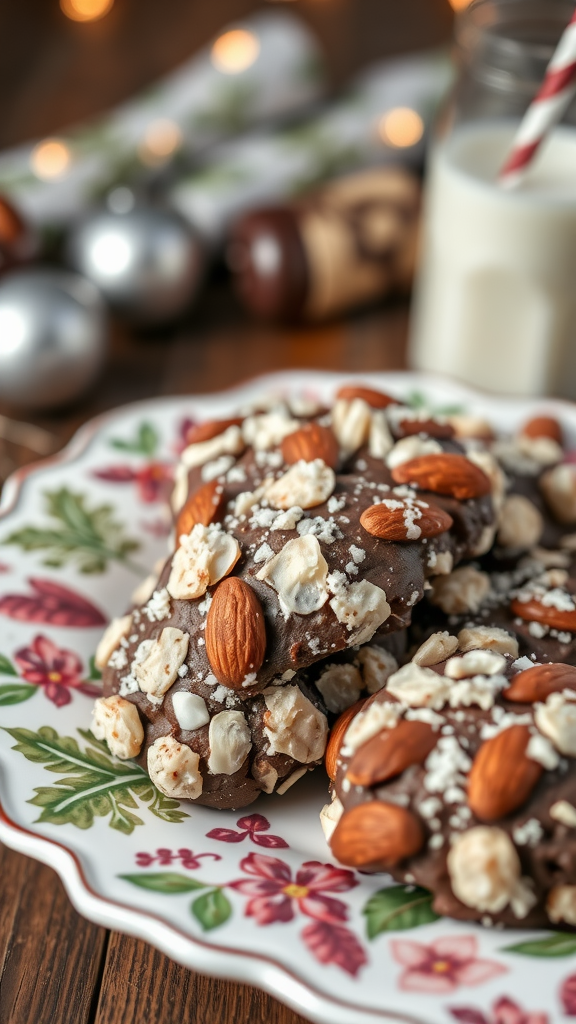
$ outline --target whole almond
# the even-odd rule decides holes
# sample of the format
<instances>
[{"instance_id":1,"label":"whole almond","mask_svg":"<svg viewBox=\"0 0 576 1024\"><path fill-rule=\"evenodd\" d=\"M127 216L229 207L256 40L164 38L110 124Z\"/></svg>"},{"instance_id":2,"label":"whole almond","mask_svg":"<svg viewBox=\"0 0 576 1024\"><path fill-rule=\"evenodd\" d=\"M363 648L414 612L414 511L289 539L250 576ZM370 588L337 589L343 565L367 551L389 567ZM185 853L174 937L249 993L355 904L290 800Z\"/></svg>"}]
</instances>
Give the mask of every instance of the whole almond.
<instances>
[{"instance_id":1,"label":"whole almond","mask_svg":"<svg viewBox=\"0 0 576 1024\"><path fill-rule=\"evenodd\" d=\"M398 404L398 400L382 392L370 388L353 385L349 385L340 387L336 395L336 399L347 401L351 401L358 398L364 400L371 408L384 408L392 404Z\"/></svg>"},{"instance_id":2,"label":"whole almond","mask_svg":"<svg viewBox=\"0 0 576 1024\"><path fill-rule=\"evenodd\" d=\"M421 765L436 745L438 736L429 724L424 722L402 720L393 728L384 730L366 742L356 751L351 760L346 775L351 784L367 787L384 782L400 774L411 765Z\"/></svg>"},{"instance_id":3,"label":"whole almond","mask_svg":"<svg viewBox=\"0 0 576 1024\"><path fill-rule=\"evenodd\" d=\"M263 612L258 598L250 586L236 577L228 577L221 582L217 588L207 615L205 635L206 651L213 673L221 684L234 689L241 689L248 676L258 672L264 659L266 644L266 634Z\"/></svg>"},{"instance_id":4,"label":"whole almond","mask_svg":"<svg viewBox=\"0 0 576 1024\"><path fill-rule=\"evenodd\" d=\"M514 725L499 733L480 747L470 771L468 785L468 802L472 811L481 821L490 822L501 818L522 806L533 790L543 772L543 766L525 755L531 733L527 725Z\"/></svg>"},{"instance_id":5,"label":"whole almond","mask_svg":"<svg viewBox=\"0 0 576 1024\"><path fill-rule=\"evenodd\" d=\"M244 422L241 417L219 420L213 420L198 424L189 427L186 433L186 444L189 445L210 440L223 433L231 426L239 426Z\"/></svg>"},{"instance_id":6,"label":"whole almond","mask_svg":"<svg viewBox=\"0 0 576 1024\"><path fill-rule=\"evenodd\" d=\"M531 622L535 621L561 631L576 632L576 609L564 611L552 606L543 605L540 601L534 599L524 602L514 599L509 606L512 614Z\"/></svg>"},{"instance_id":7,"label":"whole almond","mask_svg":"<svg viewBox=\"0 0 576 1024\"><path fill-rule=\"evenodd\" d=\"M565 689L576 690L576 667L559 663L550 663L535 666L519 673L514 677L510 686L501 694L505 699L517 703L545 702L550 693L561 692Z\"/></svg>"},{"instance_id":8,"label":"whole almond","mask_svg":"<svg viewBox=\"0 0 576 1024\"><path fill-rule=\"evenodd\" d=\"M346 811L339 820L330 841L333 856L343 864L359 869L386 870L395 866L403 860L418 853L424 842L424 833L418 818L408 810L397 805L376 801L360 804Z\"/></svg>"},{"instance_id":9,"label":"whole almond","mask_svg":"<svg viewBox=\"0 0 576 1024\"><path fill-rule=\"evenodd\" d=\"M391 508L384 502L369 507L361 514L360 523L365 530L373 536L390 541L404 541L434 537L448 530L453 524L452 517L442 509L435 505L427 503L425 507L416 506L410 502L394 498L394 504L402 503L404 508ZM420 532L419 536L415 537L412 531L412 525L419 528ZM421 512L421 518L414 518L414 510L415 506Z\"/></svg>"},{"instance_id":10,"label":"whole almond","mask_svg":"<svg viewBox=\"0 0 576 1024\"><path fill-rule=\"evenodd\" d=\"M397 484L412 484L424 490L453 497L459 500L467 500L491 494L491 483L487 475L464 455L452 453L437 453L439 454L424 455L407 461L393 468L391 474Z\"/></svg>"},{"instance_id":11,"label":"whole almond","mask_svg":"<svg viewBox=\"0 0 576 1024\"><path fill-rule=\"evenodd\" d=\"M368 698L362 698L341 713L332 727L328 741L325 754L325 765L328 776L333 781L335 780L337 771L337 763L344 736L351 721L363 708Z\"/></svg>"},{"instance_id":12,"label":"whole almond","mask_svg":"<svg viewBox=\"0 0 576 1024\"><path fill-rule=\"evenodd\" d=\"M455 431L452 425L447 422L443 423L433 418L424 420L414 419L408 419L400 421L394 433L400 438L408 436L417 435L422 433L434 438L445 439L452 439L455 435Z\"/></svg>"},{"instance_id":13,"label":"whole almond","mask_svg":"<svg viewBox=\"0 0 576 1024\"><path fill-rule=\"evenodd\" d=\"M284 438L281 445L281 451L285 462L291 465L301 460L308 462L321 458L330 468L335 469L338 461L338 445L335 435L331 429L316 423L310 423Z\"/></svg>"},{"instance_id":14,"label":"whole almond","mask_svg":"<svg viewBox=\"0 0 576 1024\"><path fill-rule=\"evenodd\" d=\"M176 537L179 538L183 534L189 534L194 526L199 523L206 526L218 521L222 518L225 506L225 499L222 485L214 480L206 483L199 488L189 497L178 515L176 526Z\"/></svg>"},{"instance_id":15,"label":"whole almond","mask_svg":"<svg viewBox=\"0 0 576 1024\"><path fill-rule=\"evenodd\" d=\"M524 436L532 438L537 438L544 437L552 439L562 446L563 442L563 437L561 425L556 418L549 416L534 417L524 424L520 432Z\"/></svg>"}]
</instances>

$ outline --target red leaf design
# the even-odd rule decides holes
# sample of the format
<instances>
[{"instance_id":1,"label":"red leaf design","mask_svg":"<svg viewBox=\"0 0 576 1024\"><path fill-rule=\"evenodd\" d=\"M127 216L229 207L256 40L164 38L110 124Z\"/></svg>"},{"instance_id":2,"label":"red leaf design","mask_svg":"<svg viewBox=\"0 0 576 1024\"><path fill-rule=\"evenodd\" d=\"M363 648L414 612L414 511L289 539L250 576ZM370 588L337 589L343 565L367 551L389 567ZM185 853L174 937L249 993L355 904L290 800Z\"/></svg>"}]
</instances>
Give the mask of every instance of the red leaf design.
<instances>
[{"instance_id":1,"label":"red leaf design","mask_svg":"<svg viewBox=\"0 0 576 1024\"><path fill-rule=\"evenodd\" d=\"M248 831L241 832L237 832L234 830L222 828L215 828L206 834L207 837L220 841L231 843L240 843L248 835Z\"/></svg>"},{"instance_id":2,"label":"red leaf design","mask_svg":"<svg viewBox=\"0 0 576 1024\"><path fill-rule=\"evenodd\" d=\"M237 820L238 827L249 832L265 831L270 828L270 823L264 816L258 813L254 813L243 817Z\"/></svg>"},{"instance_id":3,"label":"red leaf design","mask_svg":"<svg viewBox=\"0 0 576 1024\"><path fill-rule=\"evenodd\" d=\"M462 1024L489 1024L489 1022L485 1015L480 1011L470 1007L449 1007L448 1010L453 1017Z\"/></svg>"},{"instance_id":4,"label":"red leaf design","mask_svg":"<svg viewBox=\"0 0 576 1024\"><path fill-rule=\"evenodd\" d=\"M301 936L307 947L319 962L326 965L333 964L355 977L363 966L367 964L368 960L364 949L354 934L346 927L319 921L314 921L302 931Z\"/></svg>"},{"instance_id":5,"label":"red leaf design","mask_svg":"<svg viewBox=\"0 0 576 1024\"><path fill-rule=\"evenodd\" d=\"M111 466L101 470L96 470L92 472L92 476L109 482L122 483L133 482L137 477L138 473L129 466L117 465L119 466Z\"/></svg>"},{"instance_id":6,"label":"red leaf design","mask_svg":"<svg viewBox=\"0 0 576 1024\"><path fill-rule=\"evenodd\" d=\"M251 835L251 838L254 843L263 847L270 848L288 848L289 844L285 840L278 836L270 834L266 835L256 833Z\"/></svg>"},{"instance_id":7,"label":"red leaf design","mask_svg":"<svg viewBox=\"0 0 576 1024\"><path fill-rule=\"evenodd\" d=\"M561 987L560 996L563 1006L565 1015L575 1017L576 1015L576 974L572 974L564 980Z\"/></svg>"},{"instance_id":8,"label":"red leaf design","mask_svg":"<svg viewBox=\"0 0 576 1024\"><path fill-rule=\"evenodd\" d=\"M34 592L34 596L7 594L0 598L0 613L20 621L33 622L66 627L87 628L105 626L108 620L96 606L75 591L47 579L31 578L27 581Z\"/></svg>"}]
</instances>

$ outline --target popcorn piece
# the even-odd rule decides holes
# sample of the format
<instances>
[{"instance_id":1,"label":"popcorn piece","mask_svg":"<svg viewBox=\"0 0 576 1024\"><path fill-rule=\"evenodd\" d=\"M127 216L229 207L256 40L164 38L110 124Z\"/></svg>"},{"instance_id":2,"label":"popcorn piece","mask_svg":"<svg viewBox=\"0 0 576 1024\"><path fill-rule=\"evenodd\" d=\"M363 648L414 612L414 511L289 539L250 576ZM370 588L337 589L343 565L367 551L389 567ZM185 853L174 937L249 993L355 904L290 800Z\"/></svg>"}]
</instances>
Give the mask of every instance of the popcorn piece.
<instances>
[{"instance_id":1,"label":"popcorn piece","mask_svg":"<svg viewBox=\"0 0 576 1024\"><path fill-rule=\"evenodd\" d=\"M544 529L544 521L540 512L530 500L521 494L511 494L505 500L500 514L497 538L500 545L514 549L529 549L538 544Z\"/></svg>"},{"instance_id":2,"label":"popcorn piece","mask_svg":"<svg viewBox=\"0 0 576 1024\"><path fill-rule=\"evenodd\" d=\"M550 694L545 704L537 704L535 710L535 722L541 733L548 737L556 749L562 754L569 757L576 757L576 693L566 689L563 693L554 693Z\"/></svg>"},{"instance_id":3,"label":"popcorn piece","mask_svg":"<svg viewBox=\"0 0 576 1024\"><path fill-rule=\"evenodd\" d=\"M178 691L172 695L172 705L176 718L181 729L188 731L197 730L210 722L210 716L204 699L199 695L183 691Z\"/></svg>"},{"instance_id":4,"label":"popcorn piece","mask_svg":"<svg viewBox=\"0 0 576 1024\"><path fill-rule=\"evenodd\" d=\"M389 617L391 610L383 590L366 580L349 584L345 575L339 572L333 572L327 579L328 585L334 596L330 601L330 605L339 622L345 625L350 632L349 645L363 644L369 641L382 623Z\"/></svg>"},{"instance_id":5,"label":"popcorn piece","mask_svg":"<svg viewBox=\"0 0 576 1024\"><path fill-rule=\"evenodd\" d=\"M332 412L332 427L340 448L344 454L349 455L358 450L368 439L370 433L372 421L370 406L362 399L356 398L350 401L343 399L339 399L335 402Z\"/></svg>"},{"instance_id":6,"label":"popcorn piece","mask_svg":"<svg viewBox=\"0 0 576 1024\"><path fill-rule=\"evenodd\" d=\"M162 793L171 798L186 798L194 800L201 795L203 787L203 781L199 768L199 755L184 744L178 742L171 736L164 736L157 739L148 750L147 763L149 775L153 783Z\"/></svg>"},{"instance_id":7,"label":"popcorn piece","mask_svg":"<svg viewBox=\"0 0 576 1024\"><path fill-rule=\"evenodd\" d=\"M445 666L445 675L452 679L463 679L477 675L492 676L502 673L506 667L506 660L503 656L487 650L471 650L463 655L451 658Z\"/></svg>"},{"instance_id":8,"label":"popcorn piece","mask_svg":"<svg viewBox=\"0 0 576 1024\"><path fill-rule=\"evenodd\" d=\"M453 892L465 905L483 912L498 913L509 904L516 902L519 918L525 916L536 899L525 891L521 878L521 865L513 843L505 832L495 827L478 826L471 829L456 838L448 855L447 864Z\"/></svg>"},{"instance_id":9,"label":"popcorn piece","mask_svg":"<svg viewBox=\"0 0 576 1024\"><path fill-rule=\"evenodd\" d=\"M362 675L365 688L369 694L374 694L384 687L390 675L398 670L398 664L395 657L385 649L374 645L369 647L363 647L358 653L358 659L361 665Z\"/></svg>"},{"instance_id":10,"label":"popcorn piece","mask_svg":"<svg viewBox=\"0 0 576 1024\"><path fill-rule=\"evenodd\" d=\"M395 727L403 712L404 708L402 704L389 702L378 703L374 702L354 717L345 734L343 740L342 753L348 757L370 739L384 729L390 729Z\"/></svg>"},{"instance_id":11,"label":"popcorn piece","mask_svg":"<svg viewBox=\"0 0 576 1024\"><path fill-rule=\"evenodd\" d=\"M502 629L492 626L474 626L462 629L458 634L458 648L464 653L473 650L487 649L502 655L509 655L518 659L518 643L517 639Z\"/></svg>"},{"instance_id":12,"label":"popcorn piece","mask_svg":"<svg viewBox=\"0 0 576 1024\"><path fill-rule=\"evenodd\" d=\"M168 594L177 599L190 600L203 596L208 587L230 573L240 556L241 550L237 540L223 531L220 524L212 524L206 527L201 524L196 524L189 535L183 535L173 558L171 573L167 585Z\"/></svg>"},{"instance_id":13,"label":"popcorn piece","mask_svg":"<svg viewBox=\"0 0 576 1024\"><path fill-rule=\"evenodd\" d=\"M193 468L218 459L223 456L230 455L239 455L244 449L245 445L241 430L238 426L234 425L210 440L198 442L187 447L181 454L181 464L187 469Z\"/></svg>"},{"instance_id":14,"label":"popcorn piece","mask_svg":"<svg viewBox=\"0 0 576 1024\"><path fill-rule=\"evenodd\" d=\"M329 711L338 714L356 702L359 698L363 685L363 681L359 671L353 664L335 664L329 666L322 674L316 684Z\"/></svg>"},{"instance_id":15,"label":"popcorn piece","mask_svg":"<svg viewBox=\"0 0 576 1024\"><path fill-rule=\"evenodd\" d=\"M412 659L413 663L419 666L424 667L436 665L452 655L458 649L458 642L457 638L450 635L447 631L433 633L417 650Z\"/></svg>"},{"instance_id":16,"label":"popcorn piece","mask_svg":"<svg viewBox=\"0 0 576 1024\"><path fill-rule=\"evenodd\" d=\"M572 885L557 885L552 888L548 895L546 908L550 920L554 923L563 922L570 925L576 925L576 886Z\"/></svg>"},{"instance_id":17,"label":"popcorn piece","mask_svg":"<svg viewBox=\"0 0 576 1024\"><path fill-rule=\"evenodd\" d=\"M264 715L264 732L270 743L272 752L283 753L304 764L321 759L325 751L328 729L326 718L304 695L297 686L288 686L279 687L275 693L266 693L264 697L267 709Z\"/></svg>"},{"instance_id":18,"label":"popcorn piece","mask_svg":"<svg viewBox=\"0 0 576 1024\"><path fill-rule=\"evenodd\" d=\"M264 565L258 573L256 578L265 582L277 592L281 609L286 619L292 613L308 615L320 609L328 599L327 581L328 566L322 554L318 540L314 535L309 534L287 542L279 553Z\"/></svg>"},{"instance_id":19,"label":"popcorn piece","mask_svg":"<svg viewBox=\"0 0 576 1024\"><path fill-rule=\"evenodd\" d=\"M388 679L387 691L403 703L411 707L429 707L435 710L441 710L447 702L451 685L450 680L429 669L410 662L395 673Z\"/></svg>"},{"instance_id":20,"label":"popcorn piece","mask_svg":"<svg viewBox=\"0 0 576 1024\"><path fill-rule=\"evenodd\" d=\"M333 470L320 459L316 459L310 462L301 460L296 463L282 476L268 487L266 491L266 497L272 508L287 510L297 506L304 510L326 502L335 488L335 475Z\"/></svg>"},{"instance_id":21,"label":"popcorn piece","mask_svg":"<svg viewBox=\"0 0 576 1024\"><path fill-rule=\"evenodd\" d=\"M241 768L252 746L251 733L244 715L241 711L223 711L214 716L210 721L209 734L210 755L208 761L209 771L213 774L219 774L232 775Z\"/></svg>"},{"instance_id":22,"label":"popcorn piece","mask_svg":"<svg viewBox=\"0 0 576 1024\"><path fill-rule=\"evenodd\" d=\"M92 712L93 718L91 730L96 739L106 741L113 755L123 760L135 757L139 754L144 738L144 732L138 711L135 705L119 696L115 695L105 698L97 698Z\"/></svg>"},{"instance_id":23,"label":"popcorn piece","mask_svg":"<svg viewBox=\"0 0 576 1024\"><path fill-rule=\"evenodd\" d=\"M430 598L431 603L438 606L448 615L478 611L484 599L490 591L490 579L487 574L479 571L470 566L464 566L456 570L446 577L433 577Z\"/></svg>"},{"instance_id":24,"label":"popcorn piece","mask_svg":"<svg viewBox=\"0 0 576 1024\"><path fill-rule=\"evenodd\" d=\"M258 451L265 451L280 445L283 439L300 428L300 422L281 412L271 412L263 414L251 416L244 420L242 427L242 434L245 442Z\"/></svg>"},{"instance_id":25,"label":"popcorn piece","mask_svg":"<svg viewBox=\"0 0 576 1024\"><path fill-rule=\"evenodd\" d=\"M189 635L174 627L165 627L157 639L153 641L144 660L134 666L133 673L138 683L140 690L148 694L150 698L162 698L178 677L178 671L187 656L189 643Z\"/></svg>"},{"instance_id":26,"label":"popcorn piece","mask_svg":"<svg viewBox=\"0 0 576 1024\"><path fill-rule=\"evenodd\" d=\"M132 615L127 615L122 617L113 619L105 631L97 647L94 660L96 667L102 671L106 666L112 654L118 647L122 638L126 637L130 634L132 625Z\"/></svg>"}]
</instances>

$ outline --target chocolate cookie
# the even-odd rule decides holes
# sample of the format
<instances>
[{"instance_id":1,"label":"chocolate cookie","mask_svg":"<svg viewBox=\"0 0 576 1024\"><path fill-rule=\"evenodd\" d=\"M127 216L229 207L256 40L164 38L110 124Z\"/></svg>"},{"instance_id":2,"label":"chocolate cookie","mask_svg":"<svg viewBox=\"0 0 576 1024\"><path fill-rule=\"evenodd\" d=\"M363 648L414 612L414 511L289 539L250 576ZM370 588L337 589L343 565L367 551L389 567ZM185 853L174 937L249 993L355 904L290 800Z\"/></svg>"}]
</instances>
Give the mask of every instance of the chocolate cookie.
<instances>
[{"instance_id":1,"label":"chocolate cookie","mask_svg":"<svg viewBox=\"0 0 576 1024\"><path fill-rule=\"evenodd\" d=\"M353 717L348 712L335 727L326 756L335 779L333 804L324 810L324 822L334 856L343 863L364 870L386 870L398 881L420 884L434 892L434 908L441 914L516 927L576 926L576 668L560 664L536 665L519 658L516 639L503 630L486 626L460 630L457 636L444 632L432 635L409 663L389 677L385 688L369 699Z\"/></svg>"}]
</instances>

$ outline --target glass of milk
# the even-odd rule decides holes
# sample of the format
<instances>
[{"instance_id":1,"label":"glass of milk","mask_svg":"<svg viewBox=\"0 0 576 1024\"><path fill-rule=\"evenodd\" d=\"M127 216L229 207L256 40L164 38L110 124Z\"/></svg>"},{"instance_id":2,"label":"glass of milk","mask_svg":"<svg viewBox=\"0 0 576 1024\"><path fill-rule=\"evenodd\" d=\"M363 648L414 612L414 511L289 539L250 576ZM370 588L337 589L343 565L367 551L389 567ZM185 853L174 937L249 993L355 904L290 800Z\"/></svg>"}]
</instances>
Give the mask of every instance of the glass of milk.
<instances>
[{"instance_id":1,"label":"glass of milk","mask_svg":"<svg viewBox=\"0 0 576 1024\"><path fill-rule=\"evenodd\" d=\"M576 399L576 102L542 147L524 183L514 191L500 188L496 179L521 118L538 89L558 39L573 13L573 3L562 0L476 0L458 18L456 32L461 64L460 80L442 118L430 153L420 266L415 292L409 352L413 368L453 375L481 388L509 394L528 395L556 394Z\"/></svg>"}]
</instances>

